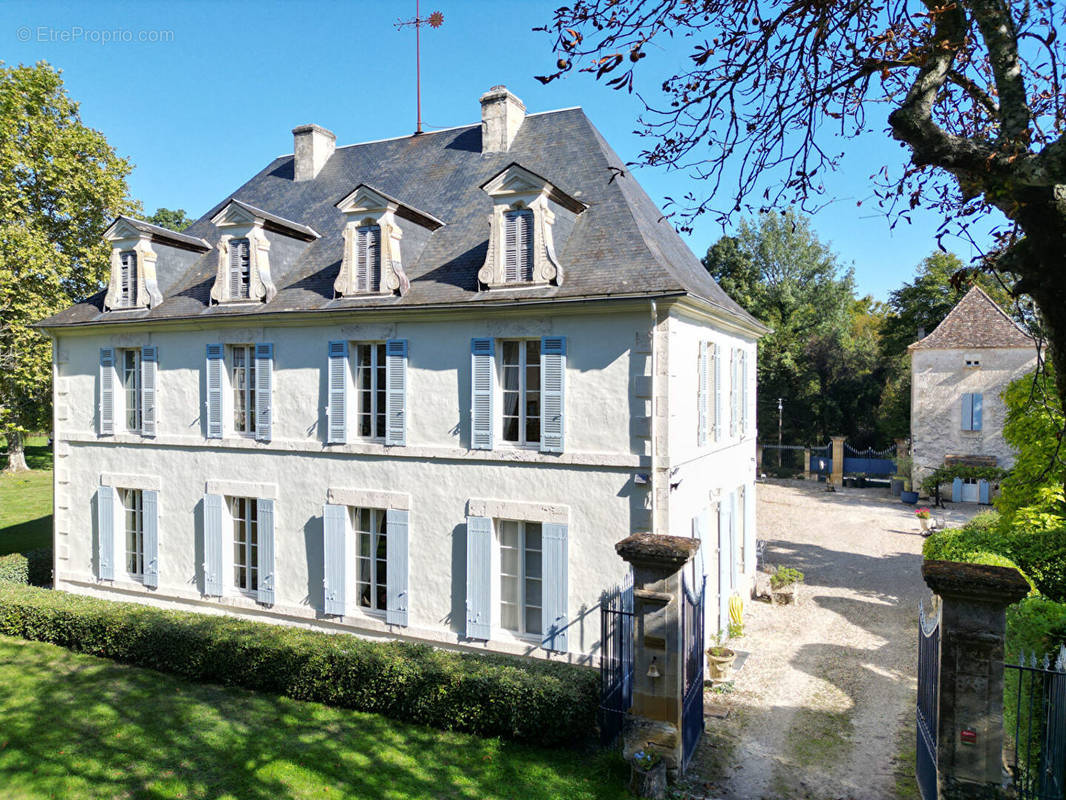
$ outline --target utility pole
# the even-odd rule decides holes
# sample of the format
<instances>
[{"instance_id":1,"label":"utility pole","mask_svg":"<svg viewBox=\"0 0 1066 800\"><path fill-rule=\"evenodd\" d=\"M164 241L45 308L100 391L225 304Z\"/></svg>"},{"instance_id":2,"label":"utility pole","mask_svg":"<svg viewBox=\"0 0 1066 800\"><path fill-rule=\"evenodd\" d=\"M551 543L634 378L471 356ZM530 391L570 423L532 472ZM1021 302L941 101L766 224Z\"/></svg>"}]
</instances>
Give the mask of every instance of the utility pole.
<instances>
[{"instance_id":1,"label":"utility pole","mask_svg":"<svg viewBox=\"0 0 1066 800\"><path fill-rule=\"evenodd\" d=\"M443 14L439 11L432 12L427 18L421 18L419 10L419 0L416 0L416 16L410 20L400 20L394 25L398 30L412 26L416 29L416 94L417 124L415 135L422 134L420 79L420 30L422 25L426 24L435 29L440 27L444 20Z\"/></svg>"}]
</instances>

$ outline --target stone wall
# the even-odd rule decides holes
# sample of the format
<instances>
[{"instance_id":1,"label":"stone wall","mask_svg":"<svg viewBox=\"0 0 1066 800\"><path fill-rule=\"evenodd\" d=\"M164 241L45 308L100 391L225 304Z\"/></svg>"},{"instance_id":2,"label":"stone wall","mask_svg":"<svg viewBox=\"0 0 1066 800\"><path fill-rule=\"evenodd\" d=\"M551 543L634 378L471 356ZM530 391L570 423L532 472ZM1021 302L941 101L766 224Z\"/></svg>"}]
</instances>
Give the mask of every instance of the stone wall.
<instances>
[{"instance_id":1,"label":"stone wall","mask_svg":"<svg viewBox=\"0 0 1066 800\"><path fill-rule=\"evenodd\" d=\"M911 445L916 482L943 464L945 455L993 455L1000 467L1010 468L1015 455L1003 439L1002 432L1006 411L1001 395L1009 383L1034 369L1036 364L1036 351L1019 348L986 348L971 350L917 349L911 352L912 378ZM983 422L981 431L963 431L961 401L963 393L983 393ZM966 360L975 358L981 362L979 367L965 367Z\"/></svg>"}]
</instances>

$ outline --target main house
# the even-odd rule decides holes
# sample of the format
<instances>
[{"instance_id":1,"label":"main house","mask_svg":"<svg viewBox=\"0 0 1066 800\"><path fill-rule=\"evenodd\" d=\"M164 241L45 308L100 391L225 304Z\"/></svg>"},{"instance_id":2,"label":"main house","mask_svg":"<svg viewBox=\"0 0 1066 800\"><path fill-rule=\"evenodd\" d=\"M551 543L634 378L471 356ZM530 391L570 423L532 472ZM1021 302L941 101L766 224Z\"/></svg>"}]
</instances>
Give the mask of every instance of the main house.
<instances>
[{"instance_id":1,"label":"main house","mask_svg":"<svg viewBox=\"0 0 1066 800\"><path fill-rule=\"evenodd\" d=\"M71 592L444 645L588 661L598 654L600 597L627 577L613 545L636 530L702 538L694 584L706 575L712 617L754 574L755 345L764 329L719 288L579 108L532 114L502 86L481 97L481 124L336 148L334 134L313 124L294 129L294 154L277 158L182 233L123 216L108 227L112 269L108 289L40 323L54 340L55 586Z\"/></svg>"},{"instance_id":2,"label":"main house","mask_svg":"<svg viewBox=\"0 0 1066 800\"><path fill-rule=\"evenodd\" d=\"M911 425L911 448L916 482L942 465L955 465L1012 467L1015 454L1002 436L1007 410L1001 394L1011 382L1036 369L1037 344L976 284L932 332L910 346L912 386ZM991 485L987 480L956 479L951 493L954 502L991 502Z\"/></svg>"}]
</instances>

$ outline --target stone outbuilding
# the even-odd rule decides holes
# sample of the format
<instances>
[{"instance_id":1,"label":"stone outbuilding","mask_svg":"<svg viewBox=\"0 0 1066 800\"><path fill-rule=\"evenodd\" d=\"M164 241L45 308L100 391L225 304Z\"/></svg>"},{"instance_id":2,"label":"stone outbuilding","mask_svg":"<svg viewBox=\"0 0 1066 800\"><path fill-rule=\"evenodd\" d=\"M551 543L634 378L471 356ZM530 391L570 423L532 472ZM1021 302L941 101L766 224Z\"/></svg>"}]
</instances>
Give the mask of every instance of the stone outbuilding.
<instances>
[{"instance_id":1,"label":"stone outbuilding","mask_svg":"<svg viewBox=\"0 0 1066 800\"><path fill-rule=\"evenodd\" d=\"M1001 394L1011 382L1036 368L1037 344L981 288L974 286L931 333L910 346L912 383L911 434L915 484L939 466L955 463L1008 468L1013 464L1014 454L1002 435L1007 410ZM962 500L975 502L983 499L977 481L966 481L962 487Z\"/></svg>"}]
</instances>

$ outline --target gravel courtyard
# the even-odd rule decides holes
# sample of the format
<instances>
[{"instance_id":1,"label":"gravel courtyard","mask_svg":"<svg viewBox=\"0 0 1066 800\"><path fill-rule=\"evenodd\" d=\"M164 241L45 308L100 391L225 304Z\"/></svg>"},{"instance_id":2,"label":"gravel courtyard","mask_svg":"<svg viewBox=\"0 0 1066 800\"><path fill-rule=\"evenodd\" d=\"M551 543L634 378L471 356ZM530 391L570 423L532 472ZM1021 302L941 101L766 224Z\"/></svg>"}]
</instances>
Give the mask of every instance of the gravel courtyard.
<instances>
[{"instance_id":1,"label":"gravel courtyard","mask_svg":"<svg viewBox=\"0 0 1066 800\"><path fill-rule=\"evenodd\" d=\"M821 485L797 481L773 481L757 485L759 538L767 543L763 564L794 566L807 574L798 606L773 607L760 601L747 602L745 635L732 645L749 656L735 675L733 691L711 691L706 694L707 732L687 777L687 796L744 800L787 798L874 800L917 797L913 776L913 707L916 688L917 603L928 594L920 575L922 538L913 511L883 490L848 490L826 494ZM977 506L956 506L946 514L948 525L958 525L978 511Z\"/></svg>"}]
</instances>

